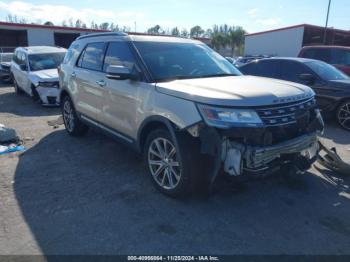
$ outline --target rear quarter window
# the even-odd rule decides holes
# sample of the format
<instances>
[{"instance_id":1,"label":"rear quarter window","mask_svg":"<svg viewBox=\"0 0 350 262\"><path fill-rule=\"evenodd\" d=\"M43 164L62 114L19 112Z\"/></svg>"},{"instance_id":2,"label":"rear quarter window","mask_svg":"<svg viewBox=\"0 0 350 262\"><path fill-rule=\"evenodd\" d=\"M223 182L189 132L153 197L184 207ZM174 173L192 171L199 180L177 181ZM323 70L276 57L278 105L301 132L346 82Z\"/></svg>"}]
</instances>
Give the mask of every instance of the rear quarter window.
<instances>
[{"instance_id":1,"label":"rear quarter window","mask_svg":"<svg viewBox=\"0 0 350 262\"><path fill-rule=\"evenodd\" d=\"M75 44L73 43L69 48L67 51L67 52L62 63L65 64L72 63L72 61L76 59L76 58L79 54L79 44Z\"/></svg>"}]
</instances>

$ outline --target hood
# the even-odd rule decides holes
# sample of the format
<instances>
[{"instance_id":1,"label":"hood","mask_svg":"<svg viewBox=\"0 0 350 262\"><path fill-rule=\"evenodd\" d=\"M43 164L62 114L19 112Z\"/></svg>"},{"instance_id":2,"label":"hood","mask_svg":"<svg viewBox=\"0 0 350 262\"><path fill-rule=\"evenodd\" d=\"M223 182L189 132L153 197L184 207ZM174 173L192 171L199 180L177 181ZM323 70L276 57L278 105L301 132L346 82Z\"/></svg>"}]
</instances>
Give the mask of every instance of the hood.
<instances>
[{"instance_id":1,"label":"hood","mask_svg":"<svg viewBox=\"0 0 350 262\"><path fill-rule=\"evenodd\" d=\"M329 80L328 83L329 83L331 87L338 88L344 90L344 89L348 91L350 91L350 79L345 79L347 80Z\"/></svg>"},{"instance_id":2,"label":"hood","mask_svg":"<svg viewBox=\"0 0 350 262\"><path fill-rule=\"evenodd\" d=\"M2 66L6 68L10 68L11 64L11 62L2 62L0 63L1 65Z\"/></svg>"},{"instance_id":3,"label":"hood","mask_svg":"<svg viewBox=\"0 0 350 262\"><path fill-rule=\"evenodd\" d=\"M58 73L57 69L47 69L49 70L32 71L29 76L32 82L35 84L40 81L58 81Z\"/></svg>"},{"instance_id":4,"label":"hood","mask_svg":"<svg viewBox=\"0 0 350 262\"><path fill-rule=\"evenodd\" d=\"M196 79L177 80L163 83L157 83L156 87L159 92L189 100L205 104L227 106L261 106L291 102L296 101L313 96L314 92L309 87L295 83L280 80L251 76L231 76L227 77L204 78Z\"/></svg>"}]
</instances>

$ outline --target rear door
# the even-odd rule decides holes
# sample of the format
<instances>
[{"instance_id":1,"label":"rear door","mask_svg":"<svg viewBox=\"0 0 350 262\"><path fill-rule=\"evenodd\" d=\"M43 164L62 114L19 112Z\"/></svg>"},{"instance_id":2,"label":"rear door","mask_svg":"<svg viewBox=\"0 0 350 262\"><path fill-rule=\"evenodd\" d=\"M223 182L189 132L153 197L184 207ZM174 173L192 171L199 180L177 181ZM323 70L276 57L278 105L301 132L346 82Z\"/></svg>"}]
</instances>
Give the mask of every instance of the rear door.
<instances>
[{"instance_id":1,"label":"rear door","mask_svg":"<svg viewBox=\"0 0 350 262\"><path fill-rule=\"evenodd\" d=\"M106 43L102 42L96 42L92 43L89 43L82 52L72 73L71 74L71 81L76 88L75 103L77 111L82 114L82 117L90 120L99 121L101 120L101 115L103 99L103 95L104 81L103 83L104 74L102 70L103 61Z\"/></svg>"},{"instance_id":2,"label":"rear door","mask_svg":"<svg viewBox=\"0 0 350 262\"><path fill-rule=\"evenodd\" d=\"M110 78L105 77L106 86L104 89L103 116L103 123L108 126L117 131L128 136L133 136L136 129L136 111L142 99L147 99L140 96L140 87L143 83L139 81L108 79ZM103 69L105 73L109 66L124 66L129 68L129 70L138 70L140 73L134 54L127 41L114 41L109 43L106 53Z\"/></svg>"}]
</instances>

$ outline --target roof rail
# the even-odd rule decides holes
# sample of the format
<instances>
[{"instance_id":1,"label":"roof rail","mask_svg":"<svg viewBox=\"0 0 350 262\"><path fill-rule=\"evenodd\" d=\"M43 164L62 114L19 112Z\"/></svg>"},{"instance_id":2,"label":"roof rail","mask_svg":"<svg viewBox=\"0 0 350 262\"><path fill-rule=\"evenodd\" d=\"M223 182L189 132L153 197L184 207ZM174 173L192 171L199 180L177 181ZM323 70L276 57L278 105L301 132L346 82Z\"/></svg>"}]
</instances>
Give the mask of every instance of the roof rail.
<instances>
[{"instance_id":1,"label":"roof rail","mask_svg":"<svg viewBox=\"0 0 350 262\"><path fill-rule=\"evenodd\" d=\"M77 40L93 37L104 36L127 36L127 34L122 32L108 32L106 33L98 33L88 34L81 36L78 37Z\"/></svg>"}]
</instances>

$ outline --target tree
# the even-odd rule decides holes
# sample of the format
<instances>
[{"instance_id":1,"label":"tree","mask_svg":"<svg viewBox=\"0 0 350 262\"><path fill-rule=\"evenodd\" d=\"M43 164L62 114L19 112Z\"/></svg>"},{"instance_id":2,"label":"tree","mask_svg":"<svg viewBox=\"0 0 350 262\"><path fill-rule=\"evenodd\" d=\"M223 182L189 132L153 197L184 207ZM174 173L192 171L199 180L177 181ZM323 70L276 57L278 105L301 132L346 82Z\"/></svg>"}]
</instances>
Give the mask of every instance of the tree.
<instances>
[{"instance_id":1,"label":"tree","mask_svg":"<svg viewBox=\"0 0 350 262\"><path fill-rule=\"evenodd\" d=\"M180 36L180 32L177 27L174 27L171 31L171 35L176 36Z\"/></svg>"},{"instance_id":2,"label":"tree","mask_svg":"<svg viewBox=\"0 0 350 262\"><path fill-rule=\"evenodd\" d=\"M108 30L109 28L109 23L107 22L103 22L105 23L101 23L99 26L99 29L104 30Z\"/></svg>"},{"instance_id":3,"label":"tree","mask_svg":"<svg viewBox=\"0 0 350 262\"><path fill-rule=\"evenodd\" d=\"M199 37L203 35L204 31L200 26L197 25L193 27L190 30L190 36L193 37Z\"/></svg>"},{"instance_id":4,"label":"tree","mask_svg":"<svg viewBox=\"0 0 350 262\"><path fill-rule=\"evenodd\" d=\"M155 25L155 26L148 29L147 32L147 33L152 34L164 34L164 32L160 25Z\"/></svg>"},{"instance_id":5,"label":"tree","mask_svg":"<svg viewBox=\"0 0 350 262\"><path fill-rule=\"evenodd\" d=\"M46 26L54 26L54 24L50 21L48 21L43 24Z\"/></svg>"},{"instance_id":6,"label":"tree","mask_svg":"<svg viewBox=\"0 0 350 262\"><path fill-rule=\"evenodd\" d=\"M183 28L185 29L182 29L181 34L182 37L188 38L189 34L187 30L188 29Z\"/></svg>"},{"instance_id":7,"label":"tree","mask_svg":"<svg viewBox=\"0 0 350 262\"><path fill-rule=\"evenodd\" d=\"M78 19L77 19L75 23L75 27L80 28L81 28L83 24L82 20Z\"/></svg>"}]
</instances>

